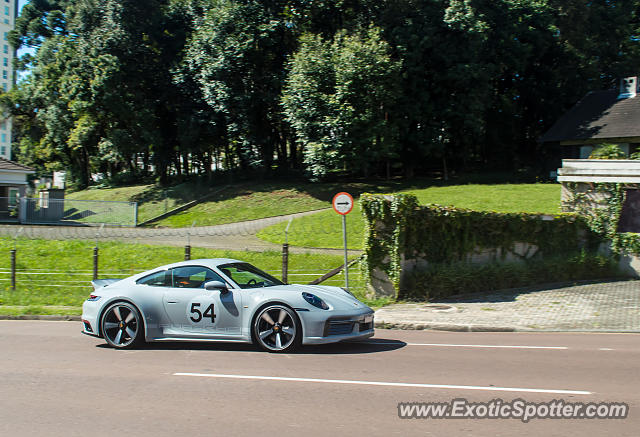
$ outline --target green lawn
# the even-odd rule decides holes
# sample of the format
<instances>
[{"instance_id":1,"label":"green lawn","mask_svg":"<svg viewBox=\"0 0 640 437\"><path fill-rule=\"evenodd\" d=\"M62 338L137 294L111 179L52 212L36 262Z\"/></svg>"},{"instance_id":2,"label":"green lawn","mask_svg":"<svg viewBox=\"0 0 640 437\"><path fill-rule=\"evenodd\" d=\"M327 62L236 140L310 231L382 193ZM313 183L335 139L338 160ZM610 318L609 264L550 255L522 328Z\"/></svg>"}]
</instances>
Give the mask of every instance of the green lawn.
<instances>
[{"instance_id":1,"label":"green lawn","mask_svg":"<svg viewBox=\"0 0 640 437\"><path fill-rule=\"evenodd\" d=\"M265 182L236 184L226 188L207 201L199 204L189 209L154 223L153 225L171 227L189 227L195 222L197 226L203 226L230 223L308 211L331 207L330 203L334 194L340 191L347 191L355 195L365 192L383 192L396 190L414 186L423 186L434 181L416 180L409 184L404 181L384 181L340 183Z\"/></svg>"},{"instance_id":2,"label":"green lawn","mask_svg":"<svg viewBox=\"0 0 640 437\"><path fill-rule=\"evenodd\" d=\"M73 200L97 200L138 202L138 222L142 222L221 188L221 186L211 186L193 183L184 183L165 188L160 188L154 185L141 185L112 188L92 188L67 194L65 198Z\"/></svg>"},{"instance_id":3,"label":"green lawn","mask_svg":"<svg viewBox=\"0 0 640 437\"><path fill-rule=\"evenodd\" d=\"M503 184L501 185L458 185L442 187L431 187L423 189L403 191L416 195L420 204L430 204L450 205L460 208L464 208L481 211L493 211L506 213L521 212L552 214L560 213L560 206L561 184Z\"/></svg>"},{"instance_id":4,"label":"green lawn","mask_svg":"<svg viewBox=\"0 0 640 437\"><path fill-rule=\"evenodd\" d=\"M342 221L341 217L333 209L292 220L288 233L288 241L291 246L328 248L343 248ZM347 214L347 241L349 249L361 250L364 234L364 223L359 206L357 204L351 213ZM284 243L285 236L284 231L287 226L286 222L264 228L256 235L261 239L278 244Z\"/></svg>"},{"instance_id":5,"label":"green lawn","mask_svg":"<svg viewBox=\"0 0 640 437\"><path fill-rule=\"evenodd\" d=\"M260 192L251 187L232 187L222 191L210 201L201 203L189 209L166 218L155 223L154 225L172 227L189 227L195 221L197 226L203 226L237 222L306 211L328 207L327 202L313 197L310 193L293 188L286 188L282 186L260 186Z\"/></svg>"},{"instance_id":6,"label":"green lawn","mask_svg":"<svg viewBox=\"0 0 640 437\"><path fill-rule=\"evenodd\" d=\"M153 223L154 226L175 227L189 227L195 221L197 226L215 225L301 212L330 207L330 200L335 193L346 188L354 193L369 191L385 191L386 188L403 186L396 182L382 184L372 183L351 183L346 185L331 183L317 184L294 182L265 182L243 183L226 186L220 183L216 185L194 182L190 182L163 188L152 185L143 185L114 188L94 188L67 194L67 198L73 200L88 200L133 201L138 202L138 222L143 222L193 200L206 196L211 195L206 201L177 214Z\"/></svg>"},{"instance_id":7,"label":"green lawn","mask_svg":"<svg viewBox=\"0 0 640 437\"><path fill-rule=\"evenodd\" d=\"M503 185L470 185L440 186L421 189L411 189L400 192L415 194L421 204L433 203L477 210L503 212L524 212L550 214L560 213L560 184L505 184ZM341 218L332 210L299 218L293 221L289 230L289 245L308 247L343 248ZM355 207L352 213L347 216L347 225L348 245L350 249L362 249L364 223L359 208ZM285 222L264 229L258 233L258 237L268 241L280 244L284 241Z\"/></svg>"},{"instance_id":8,"label":"green lawn","mask_svg":"<svg viewBox=\"0 0 640 437\"><path fill-rule=\"evenodd\" d=\"M10 263L9 252L13 245L13 239L0 238L0 252L7 255L0 258L0 314L80 314L81 305L91 291L90 283L92 276L92 250L94 242L77 240L63 241L19 239L17 245L17 287L15 291L10 290L9 271ZM100 242L99 278L124 277L161 265L182 260L184 255L183 248L177 247L153 246L116 242ZM343 263L342 256L314 254L289 254L289 283L307 283ZM281 254L277 252L237 252L192 248L192 258L228 257L249 261L277 277L281 277ZM356 265L350 269L351 289L369 305L378 306L388 303L390 299L364 300L365 286ZM338 275L322 284L341 286L345 283L342 275Z\"/></svg>"},{"instance_id":9,"label":"green lawn","mask_svg":"<svg viewBox=\"0 0 640 437\"><path fill-rule=\"evenodd\" d=\"M472 209L505 212L536 212L552 214L559 212L560 200L560 184L517 184L483 185L476 184L441 186L441 181L418 179L410 181L387 181L336 183L265 182L245 183L228 186L192 182L180 184L164 189L151 185L111 188L90 189L69 194L68 199L137 201L139 223L190 201L212 193L210 200L153 224L157 226L173 227L204 226L251 220L330 207L331 198L337 191L348 191L357 197L364 192L406 192L416 194L421 204L434 203ZM321 247L342 247L341 224L339 218L332 210L293 221L290 236L290 243L298 246ZM348 217L350 247L361 248L362 221L357 208ZM277 243L283 243L285 223L261 231L260 238Z\"/></svg>"}]
</instances>

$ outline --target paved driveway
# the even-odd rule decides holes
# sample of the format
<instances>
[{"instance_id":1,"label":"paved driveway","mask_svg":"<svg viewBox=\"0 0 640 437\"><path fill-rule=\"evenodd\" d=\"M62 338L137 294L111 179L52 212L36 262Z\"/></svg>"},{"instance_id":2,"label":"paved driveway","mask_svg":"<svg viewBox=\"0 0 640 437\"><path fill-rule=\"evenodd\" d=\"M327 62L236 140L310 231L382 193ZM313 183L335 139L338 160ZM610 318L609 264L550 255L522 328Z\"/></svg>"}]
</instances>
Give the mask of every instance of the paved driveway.
<instances>
[{"instance_id":1,"label":"paved driveway","mask_svg":"<svg viewBox=\"0 0 640 437\"><path fill-rule=\"evenodd\" d=\"M415 303L397 304L382 308L376 312L376 325L381 326L410 329L432 329L474 331L560 330L565 331L640 331L640 281L621 281L555 287L543 289L537 288L515 289L480 295L469 295L448 299L443 299L428 303Z\"/></svg>"}]
</instances>

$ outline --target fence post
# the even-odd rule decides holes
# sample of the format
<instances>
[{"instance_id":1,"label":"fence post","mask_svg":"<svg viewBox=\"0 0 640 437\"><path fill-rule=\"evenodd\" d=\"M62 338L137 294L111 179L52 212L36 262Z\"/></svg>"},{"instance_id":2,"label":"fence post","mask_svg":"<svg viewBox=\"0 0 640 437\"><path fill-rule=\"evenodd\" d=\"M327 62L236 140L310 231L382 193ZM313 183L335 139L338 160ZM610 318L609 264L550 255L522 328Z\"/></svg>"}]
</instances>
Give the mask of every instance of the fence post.
<instances>
[{"instance_id":1,"label":"fence post","mask_svg":"<svg viewBox=\"0 0 640 437\"><path fill-rule=\"evenodd\" d=\"M26 196L20 197L20 201L18 215L18 220L20 224L24 224L27 220L27 218L28 200Z\"/></svg>"},{"instance_id":2,"label":"fence post","mask_svg":"<svg viewBox=\"0 0 640 437\"><path fill-rule=\"evenodd\" d=\"M93 278L94 280L98 279L98 265L99 249L96 245L93 249Z\"/></svg>"},{"instance_id":3,"label":"fence post","mask_svg":"<svg viewBox=\"0 0 640 437\"><path fill-rule=\"evenodd\" d=\"M16 288L16 249L14 248L15 249L11 249L10 254L11 252L11 290L15 290Z\"/></svg>"},{"instance_id":4,"label":"fence post","mask_svg":"<svg viewBox=\"0 0 640 437\"><path fill-rule=\"evenodd\" d=\"M137 227L138 221L138 202L134 202L134 227Z\"/></svg>"},{"instance_id":5,"label":"fence post","mask_svg":"<svg viewBox=\"0 0 640 437\"><path fill-rule=\"evenodd\" d=\"M187 244L185 247L185 253L184 260L187 261L191 259L191 255L190 236L192 231L197 221L193 221L191 226L187 231Z\"/></svg>"},{"instance_id":6,"label":"fence post","mask_svg":"<svg viewBox=\"0 0 640 437\"><path fill-rule=\"evenodd\" d=\"M289 247L288 243L284 243L282 249L282 282L286 284L288 283L288 247Z\"/></svg>"}]
</instances>

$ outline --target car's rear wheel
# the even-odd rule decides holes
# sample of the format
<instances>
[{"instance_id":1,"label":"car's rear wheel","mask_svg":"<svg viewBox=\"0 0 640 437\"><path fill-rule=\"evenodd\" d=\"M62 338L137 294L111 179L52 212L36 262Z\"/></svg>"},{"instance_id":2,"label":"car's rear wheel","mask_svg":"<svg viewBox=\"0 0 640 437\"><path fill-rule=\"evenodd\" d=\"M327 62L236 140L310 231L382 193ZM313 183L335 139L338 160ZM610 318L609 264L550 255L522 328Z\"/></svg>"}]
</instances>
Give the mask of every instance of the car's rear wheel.
<instances>
[{"instance_id":1,"label":"car's rear wheel","mask_svg":"<svg viewBox=\"0 0 640 437\"><path fill-rule=\"evenodd\" d=\"M263 349L270 352L288 352L293 350L300 345L302 336L302 331L300 322L297 315L292 309L286 306L278 304L272 304L261 309L256 316L253 323L253 337L255 342Z\"/></svg>"},{"instance_id":2,"label":"car's rear wheel","mask_svg":"<svg viewBox=\"0 0 640 437\"><path fill-rule=\"evenodd\" d=\"M139 312L132 304L125 302L116 302L108 307L103 315L101 323L101 331L108 344L114 348L125 349L133 348L141 342L143 337L143 325Z\"/></svg>"}]
</instances>

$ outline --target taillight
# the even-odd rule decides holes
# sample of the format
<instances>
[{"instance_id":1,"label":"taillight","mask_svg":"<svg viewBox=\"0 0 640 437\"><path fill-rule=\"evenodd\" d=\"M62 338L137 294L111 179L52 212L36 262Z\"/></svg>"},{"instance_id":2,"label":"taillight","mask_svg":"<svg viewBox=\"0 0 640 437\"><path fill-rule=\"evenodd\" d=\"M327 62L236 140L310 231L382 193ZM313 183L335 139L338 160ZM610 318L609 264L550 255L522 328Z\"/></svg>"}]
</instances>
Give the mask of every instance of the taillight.
<instances>
[{"instance_id":1,"label":"taillight","mask_svg":"<svg viewBox=\"0 0 640 437\"><path fill-rule=\"evenodd\" d=\"M96 301L100 299L102 297L97 295L91 294L89 298L88 297L87 301Z\"/></svg>"}]
</instances>

